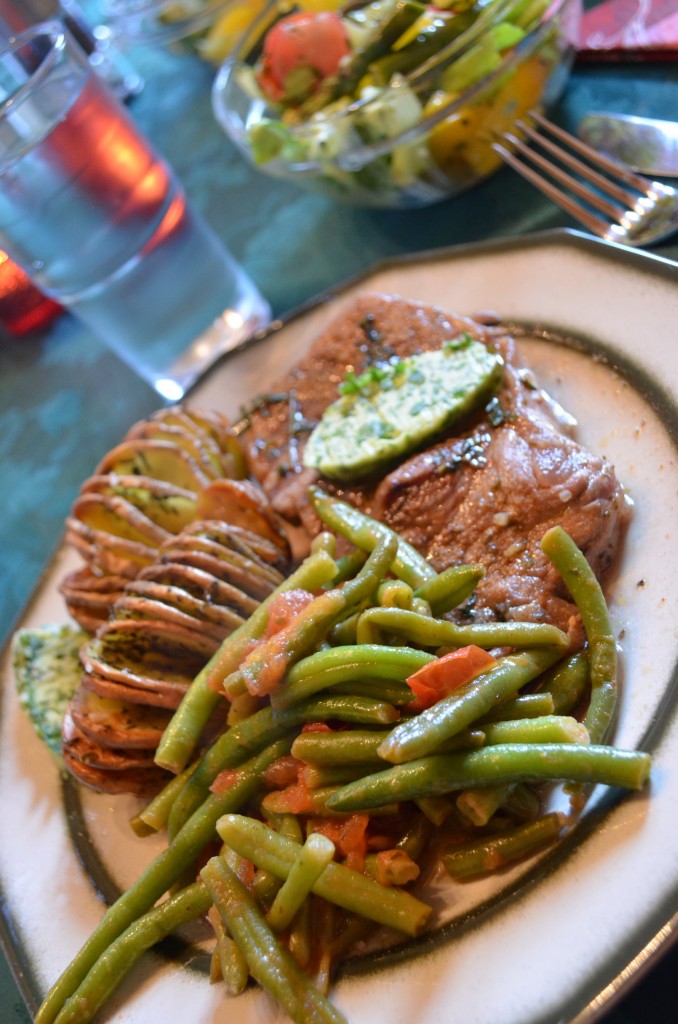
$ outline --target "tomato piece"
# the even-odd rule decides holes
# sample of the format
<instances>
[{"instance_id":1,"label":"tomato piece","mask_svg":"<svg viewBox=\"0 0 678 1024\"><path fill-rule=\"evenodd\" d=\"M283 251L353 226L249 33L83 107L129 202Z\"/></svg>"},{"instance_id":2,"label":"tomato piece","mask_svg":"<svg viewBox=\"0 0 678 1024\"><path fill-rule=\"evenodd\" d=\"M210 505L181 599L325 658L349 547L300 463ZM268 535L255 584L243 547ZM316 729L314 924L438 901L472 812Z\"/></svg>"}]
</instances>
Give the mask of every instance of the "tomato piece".
<instances>
[{"instance_id":1,"label":"tomato piece","mask_svg":"<svg viewBox=\"0 0 678 1024\"><path fill-rule=\"evenodd\" d=\"M362 870L367 850L367 831L369 824L369 815L365 813L354 813L344 819L315 819L311 831L325 835L334 843L338 855L344 858L348 866L356 870Z\"/></svg>"},{"instance_id":2,"label":"tomato piece","mask_svg":"<svg viewBox=\"0 0 678 1024\"><path fill-rule=\"evenodd\" d=\"M415 695L415 699L407 705L410 710L424 710L450 694L496 664L496 659L486 651L473 644L447 654L424 666L408 678L407 682Z\"/></svg>"},{"instance_id":3,"label":"tomato piece","mask_svg":"<svg viewBox=\"0 0 678 1024\"><path fill-rule=\"evenodd\" d=\"M294 589L277 594L270 605L267 626L262 639L268 639L281 631L314 599L314 595L302 589Z\"/></svg>"},{"instance_id":4,"label":"tomato piece","mask_svg":"<svg viewBox=\"0 0 678 1024\"><path fill-rule=\"evenodd\" d=\"M341 62L350 52L348 36L341 18L331 11L308 12L304 11L286 16L274 25L265 37L261 68L256 78L264 93L276 102L287 98L301 101L317 89L322 80L336 72Z\"/></svg>"}]
</instances>

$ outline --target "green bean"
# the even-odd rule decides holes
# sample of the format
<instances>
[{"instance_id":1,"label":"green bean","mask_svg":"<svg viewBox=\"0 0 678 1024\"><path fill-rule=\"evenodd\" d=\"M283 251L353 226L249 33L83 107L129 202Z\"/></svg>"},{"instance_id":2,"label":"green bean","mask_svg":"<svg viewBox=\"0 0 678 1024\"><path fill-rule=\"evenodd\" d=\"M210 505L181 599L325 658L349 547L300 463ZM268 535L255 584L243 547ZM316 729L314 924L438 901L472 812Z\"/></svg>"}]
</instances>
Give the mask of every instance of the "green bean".
<instances>
[{"instance_id":1,"label":"green bean","mask_svg":"<svg viewBox=\"0 0 678 1024\"><path fill-rule=\"evenodd\" d=\"M503 810L513 817L524 821L533 820L540 814L541 806L539 797L533 788L526 784L514 784L501 806Z\"/></svg>"},{"instance_id":2,"label":"green bean","mask_svg":"<svg viewBox=\"0 0 678 1024\"><path fill-rule=\"evenodd\" d=\"M521 825L497 835L465 843L453 849L442 857L443 866L453 878L460 879L478 875L496 870L514 861L525 858L559 837L565 821L563 816L555 812L546 815L536 821Z\"/></svg>"},{"instance_id":3,"label":"green bean","mask_svg":"<svg viewBox=\"0 0 678 1024\"><path fill-rule=\"evenodd\" d=\"M213 956L213 964L216 957L219 967L220 975L224 982L228 994L232 996L240 994L246 988L249 978L249 969L244 956L232 937L228 935L221 916L212 903L208 916L216 937L216 946ZM217 980L211 972L210 980Z\"/></svg>"},{"instance_id":4,"label":"green bean","mask_svg":"<svg viewBox=\"0 0 678 1024\"><path fill-rule=\"evenodd\" d=\"M264 990L268 992L296 1024L346 1024L344 1017L316 988L285 947L281 945L265 920L255 900L221 857L212 857L201 871L201 876L228 929L244 955L251 974Z\"/></svg>"},{"instance_id":5,"label":"green bean","mask_svg":"<svg viewBox=\"0 0 678 1024\"><path fill-rule=\"evenodd\" d=\"M518 719L486 724L483 728L486 745L492 745L507 743L588 743L590 740L587 728L571 716L550 715L522 720Z\"/></svg>"},{"instance_id":6,"label":"green bean","mask_svg":"<svg viewBox=\"0 0 678 1024\"><path fill-rule=\"evenodd\" d=\"M373 607L366 610L360 617L360 625L367 622L371 626L402 637L421 646L436 648L441 647L458 648L473 644L485 649L496 647L513 647L524 648L543 647L552 645L561 651L565 649L569 642L566 634L556 627L549 624L526 622L498 622L474 623L462 626L447 620L421 616L414 612L402 609Z\"/></svg>"},{"instance_id":7,"label":"green bean","mask_svg":"<svg viewBox=\"0 0 678 1024\"><path fill-rule=\"evenodd\" d=\"M379 751L383 759L397 763L424 756L439 747L441 743L466 728L500 702L515 694L525 685L554 663L559 654L556 648L544 648L501 658L495 667L478 676L418 715L396 726L384 741Z\"/></svg>"},{"instance_id":8,"label":"green bean","mask_svg":"<svg viewBox=\"0 0 678 1024\"><path fill-rule=\"evenodd\" d=\"M376 762L368 763L329 765L316 765L308 764L303 766L300 772L300 778L309 790L331 787L336 787L359 778L383 767L383 761L379 758Z\"/></svg>"},{"instance_id":9,"label":"green bean","mask_svg":"<svg viewBox=\"0 0 678 1024\"><path fill-rule=\"evenodd\" d=\"M580 651L568 657L551 669L540 682L539 694L549 694L553 700L554 712L558 714L569 714L583 702L589 683L589 668L588 657L586 651Z\"/></svg>"},{"instance_id":10,"label":"green bean","mask_svg":"<svg viewBox=\"0 0 678 1024\"><path fill-rule=\"evenodd\" d=\"M155 761L158 765L176 774L180 773L187 765L199 741L205 726L223 697L217 689L224 678L238 666L247 653L252 640L261 637L267 625L269 608L280 593L297 588L316 590L336 575L336 563L327 553L321 550L308 557L303 564L272 592L246 622L232 633L193 681L165 730L157 749Z\"/></svg>"},{"instance_id":11,"label":"green bean","mask_svg":"<svg viewBox=\"0 0 678 1024\"><path fill-rule=\"evenodd\" d=\"M300 760L317 765L349 765L374 763L384 765L377 751L384 738L384 731L352 730L329 732L307 732L297 736L292 746L292 755Z\"/></svg>"},{"instance_id":12,"label":"green bean","mask_svg":"<svg viewBox=\"0 0 678 1024\"><path fill-rule=\"evenodd\" d=\"M333 818L344 817L343 812L338 812L329 807L327 801L338 790L335 785L309 790L305 793L303 811L299 811L299 795L297 791L285 789L268 792L261 800L261 810L264 815L302 813L309 816L329 817ZM398 810L397 804L388 804L374 812L383 815L397 814Z\"/></svg>"},{"instance_id":13,"label":"green bean","mask_svg":"<svg viewBox=\"0 0 678 1024\"><path fill-rule=\"evenodd\" d=\"M316 486L309 488L309 493L314 510L324 524L350 541L357 547L369 551L373 550L380 539L388 536L396 538L398 549L392 565L393 574L414 588L438 576L436 571L412 546L384 524L372 519L351 506L326 494Z\"/></svg>"},{"instance_id":14,"label":"green bean","mask_svg":"<svg viewBox=\"0 0 678 1024\"><path fill-rule=\"evenodd\" d=\"M445 795L435 795L433 796L423 797L415 801L422 813L431 823L437 827L441 827L453 810L454 806L453 802Z\"/></svg>"},{"instance_id":15,"label":"green bean","mask_svg":"<svg viewBox=\"0 0 678 1024\"><path fill-rule=\"evenodd\" d=\"M609 785L640 790L649 778L650 758L646 753L622 750L600 745L558 744L507 744L483 748L477 751L432 755L392 767L340 788L326 801L332 810L346 812L362 811L395 801L414 800L479 785L492 785L516 782L567 781Z\"/></svg>"},{"instance_id":16,"label":"green bean","mask_svg":"<svg viewBox=\"0 0 678 1024\"><path fill-rule=\"evenodd\" d=\"M380 606L389 607L410 608L413 597L413 589L407 584L401 580L388 579L383 582L378 589L377 596L377 602Z\"/></svg>"},{"instance_id":17,"label":"green bean","mask_svg":"<svg viewBox=\"0 0 678 1024\"><path fill-rule=\"evenodd\" d=\"M312 833L306 840L295 860L290 867L289 874L278 891L267 916L268 922L274 930L279 932L285 930L290 924L321 874L335 855L334 843L322 833Z\"/></svg>"},{"instance_id":18,"label":"green bean","mask_svg":"<svg viewBox=\"0 0 678 1024\"><path fill-rule=\"evenodd\" d=\"M438 617L465 602L472 594L477 584L485 575L485 568L479 564L464 564L446 569L436 577L420 585L414 592L415 596L428 602L434 616Z\"/></svg>"},{"instance_id":19,"label":"green bean","mask_svg":"<svg viewBox=\"0 0 678 1024\"><path fill-rule=\"evenodd\" d=\"M411 703L413 699L413 693L411 689L406 683L395 680L363 678L332 685L332 694L378 699L382 699L392 706L397 707Z\"/></svg>"},{"instance_id":20,"label":"green bean","mask_svg":"<svg viewBox=\"0 0 678 1024\"><path fill-rule=\"evenodd\" d=\"M287 945L290 952L299 965L304 969L308 969L312 959L314 946L313 925L313 904L311 900L306 900L300 909L290 927L287 939Z\"/></svg>"},{"instance_id":21,"label":"green bean","mask_svg":"<svg viewBox=\"0 0 678 1024\"><path fill-rule=\"evenodd\" d=\"M405 850L397 849L391 849L373 854L369 854L365 859L364 870L367 875L385 886L402 886L407 885L416 880L420 874L420 868Z\"/></svg>"},{"instance_id":22,"label":"green bean","mask_svg":"<svg viewBox=\"0 0 678 1024\"><path fill-rule=\"evenodd\" d=\"M36 1024L52 1024L64 1003L75 991L99 958L116 938L159 899L193 862L213 837L216 822L225 812L238 809L255 794L260 785L260 775L271 762L289 751L292 741L283 739L241 766L233 786L223 794L210 796L183 827L172 843L155 858L134 883L109 909L74 959L51 988L37 1014Z\"/></svg>"},{"instance_id":23,"label":"green bean","mask_svg":"<svg viewBox=\"0 0 678 1024\"><path fill-rule=\"evenodd\" d=\"M272 702L279 708L288 707L322 690L344 683L369 677L404 682L408 676L434 659L434 655L411 648L396 648L377 645L365 645L357 647L351 646L331 648L309 655L291 668L281 689L272 695Z\"/></svg>"},{"instance_id":24,"label":"green bean","mask_svg":"<svg viewBox=\"0 0 678 1024\"><path fill-rule=\"evenodd\" d=\"M456 805L461 814L475 826L480 827L485 826L495 813L502 805L509 795L514 783L496 785L462 790L457 797Z\"/></svg>"},{"instance_id":25,"label":"green bean","mask_svg":"<svg viewBox=\"0 0 678 1024\"><path fill-rule=\"evenodd\" d=\"M208 911L211 901L210 895L204 884L196 882L147 912L127 927L101 954L72 995L66 1002L56 1017L59 1024L88 1024L110 996L147 951L182 925L198 918Z\"/></svg>"},{"instance_id":26,"label":"green bean","mask_svg":"<svg viewBox=\"0 0 678 1024\"><path fill-rule=\"evenodd\" d=\"M385 737L384 731L362 730L355 729L342 731L301 733L294 741L291 751L294 757L315 767L339 767L360 765L372 771L377 767L387 767L378 752ZM573 718L563 722L550 719L546 722L539 720L535 727L534 720L528 720L524 723L501 723L494 742L532 742L536 740L543 742L566 741L571 742L574 732L578 735L583 728ZM464 730L443 742L439 748L441 752L479 747L487 741L486 732L479 730Z\"/></svg>"},{"instance_id":27,"label":"green bean","mask_svg":"<svg viewBox=\"0 0 678 1024\"><path fill-rule=\"evenodd\" d=\"M403 890L389 890L344 865L331 862L313 886L313 893L347 910L412 936L420 933L431 914L431 907ZM216 827L223 841L259 866L263 867L285 880L301 846L280 835L260 822L235 814L225 814Z\"/></svg>"},{"instance_id":28,"label":"green bean","mask_svg":"<svg viewBox=\"0 0 678 1024\"><path fill-rule=\"evenodd\" d=\"M483 827L497 810L502 809L512 816L524 820L533 820L540 813L540 799L527 784L509 783L495 786L485 786L461 791L457 797L456 803L458 810L476 826Z\"/></svg>"},{"instance_id":29,"label":"green bean","mask_svg":"<svg viewBox=\"0 0 678 1024\"><path fill-rule=\"evenodd\" d=\"M130 821L130 825L137 836L144 837L159 831L166 827L173 804L181 791L185 783L197 766L196 761L180 774L171 778L159 793L136 815Z\"/></svg>"},{"instance_id":30,"label":"green bean","mask_svg":"<svg viewBox=\"0 0 678 1024\"><path fill-rule=\"evenodd\" d=\"M387 724L397 718L397 714L391 705L373 699L330 695L301 703L288 710L278 711L270 707L262 708L221 735L207 751L174 800L169 817L169 834L174 835L206 797L210 786L221 770L238 766L243 760L305 722L332 719L362 723L377 722Z\"/></svg>"},{"instance_id":31,"label":"green bean","mask_svg":"<svg viewBox=\"0 0 678 1024\"><path fill-rule=\"evenodd\" d=\"M274 690L292 665L312 652L335 624L353 607L372 595L389 569L397 548L397 539L393 536L383 536L377 543L359 574L339 587L320 594L292 620L287 628L258 645L246 659L224 681L224 691L230 699L247 690L253 693L267 694Z\"/></svg>"},{"instance_id":32,"label":"green bean","mask_svg":"<svg viewBox=\"0 0 678 1024\"><path fill-rule=\"evenodd\" d=\"M482 728L487 722L505 721L550 715L555 712L554 702L551 693L540 692L523 694L501 703L488 714L479 719L478 726Z\"/></svg>"},{"instance_id":33,"label":"green bean","mask_svg":"<svg viewBox=\"0 0 678 1024\"><path fill-rule=\"evenodd\" d=\"M591 693L589 705L584 721L594 743L602 742L612 721L617 699L617 650L605 598L601 587L585 556L562 527L558 526L547 531L541 542L542 549L562 577L580 612L589 645L589 658Z\"/></svg>"}]
</instances>

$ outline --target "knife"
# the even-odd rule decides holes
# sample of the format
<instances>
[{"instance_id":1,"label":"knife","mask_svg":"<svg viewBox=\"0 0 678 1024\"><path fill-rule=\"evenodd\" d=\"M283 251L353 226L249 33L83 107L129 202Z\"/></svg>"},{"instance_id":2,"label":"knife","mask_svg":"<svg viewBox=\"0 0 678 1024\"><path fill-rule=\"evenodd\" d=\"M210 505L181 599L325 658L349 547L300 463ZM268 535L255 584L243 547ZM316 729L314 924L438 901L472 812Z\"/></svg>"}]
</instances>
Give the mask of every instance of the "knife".
<instances>
[{"instance_id":1,"label":"knife","mask_svg":"<svg viewBox=\"0 0 678 1024\"><path fill-rule=\"evenodd\" d=\"M578 125L577 132L580 138L597 150L626 164L633 169L642 173L660 176L678 176L678 123L669 121L628 115L593 113L584 117Z\"/></svg>"}]
</instances>

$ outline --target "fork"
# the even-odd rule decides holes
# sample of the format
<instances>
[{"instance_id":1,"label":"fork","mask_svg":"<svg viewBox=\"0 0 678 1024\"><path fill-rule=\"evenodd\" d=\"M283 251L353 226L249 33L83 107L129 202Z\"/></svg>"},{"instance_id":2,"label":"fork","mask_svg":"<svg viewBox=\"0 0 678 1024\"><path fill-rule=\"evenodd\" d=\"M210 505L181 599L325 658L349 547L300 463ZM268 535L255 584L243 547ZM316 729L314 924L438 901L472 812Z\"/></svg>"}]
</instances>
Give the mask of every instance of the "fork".
<instances>
[{"instance_id":1,"label":"fork","mask_svg":"<svg viewBox=\"0 0 678 1024\"><path fill-rule=\"evenodd\" d=\"M504 133L493 145L495 152L512 168L593 233L606 240L633 247L647 246L666 238L678 230L678 190L633 172L624 165L604 156L550 121L537 111L531 111L526 118L515 123L515 132ZM580 202L568 193L573 193L584 202ZM568 173L565 167L570 168L575 174ZM599 217L595 209L605 216Z\"/></svg>"}]
</instances>

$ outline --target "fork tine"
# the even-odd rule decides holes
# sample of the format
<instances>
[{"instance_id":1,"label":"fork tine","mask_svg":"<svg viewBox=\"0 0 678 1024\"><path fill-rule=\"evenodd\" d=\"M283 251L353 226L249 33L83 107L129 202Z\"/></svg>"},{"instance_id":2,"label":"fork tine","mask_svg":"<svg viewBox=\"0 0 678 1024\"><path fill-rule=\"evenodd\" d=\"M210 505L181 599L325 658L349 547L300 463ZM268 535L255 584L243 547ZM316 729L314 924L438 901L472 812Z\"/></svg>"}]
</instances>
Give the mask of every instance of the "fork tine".
<instances>
[{"instance_id":1,"label":"fork tine","mask_svg":"<svg viewBox=\"0 0 678 1024\"><path fill-rule=\"evenodd\" d=\"M606 237L610 228L609 223L598 217L537 172L528 164L523 161L501 143L496 142L492 144L493 150L510 166L519 174L525 178L556 204L594 233L602 237ZM520 144L523 149L528 149Z\"/></svg>"},{"instance_id":2,"label":"fork tine","mask_svg":"<svg viewBox=\"0 0 678 1024\"><path fill-rule=\"evenodd\" d=\"M569 146L592 163L596 164L602 169L616 177L641 193L645 193L651 183L647 177L634 172L629 168L615 160L604 155L544 117L538 110L534 109L528 113L529 119L539 124L542 128Z\"/></svg>"},{"instance_id":3,"label":"fork tine","mask_svg":"<svg viewBox=\"0 0 678 1024\"><path fill-rule=\"evenodd\" d=\"M519 138L510 133L505 133L504 137L510 144L513 151L517 151L565 187L583 199L590 205L599 210L611 218L617 220L624 215L625 207L612 202L605 196L592 190L578 179L569 174L557 164L550 161L537 151L529 146ZM578 162L575 157L570 160L565 159L567 155L556 146L551 143L549 150L555 157L575 169ZM600 179L600 186L597 181L601 177L596 172L592 172L592 183L598 187L605 187L606 183L605 179ZM518 122L518 127L522 127L522 123ZM634 202L638 197L633 197ZM544 140L539 139L543 144Z\"/></svg>"},{"instance_id":4,"label":"fork tine","mask_svg":"<svg viewBox=\"0 0 678 1024\"><path fill-rule=\"evenodd\" d=\"M631 207L637 200L637 195L623 188L607 176L601 174L589 165L595 163L619 178L623 178L623 167L619 175L620 168L613 162L605 160L608 166L600 162L593 150L563 130L547 121L542 117L538 117L538 122L543 129L549 131L572 149L586 157L591 162L586 164L572 153L560 147L533 127L528 121L519 121L516 126L545 150L593 184L597 188L616 199L626 207ZM636 189L645 193L649 182L636 176L637 182ZM619 216L612 211L611 216Z\"/></svg>"}]
</instances>

